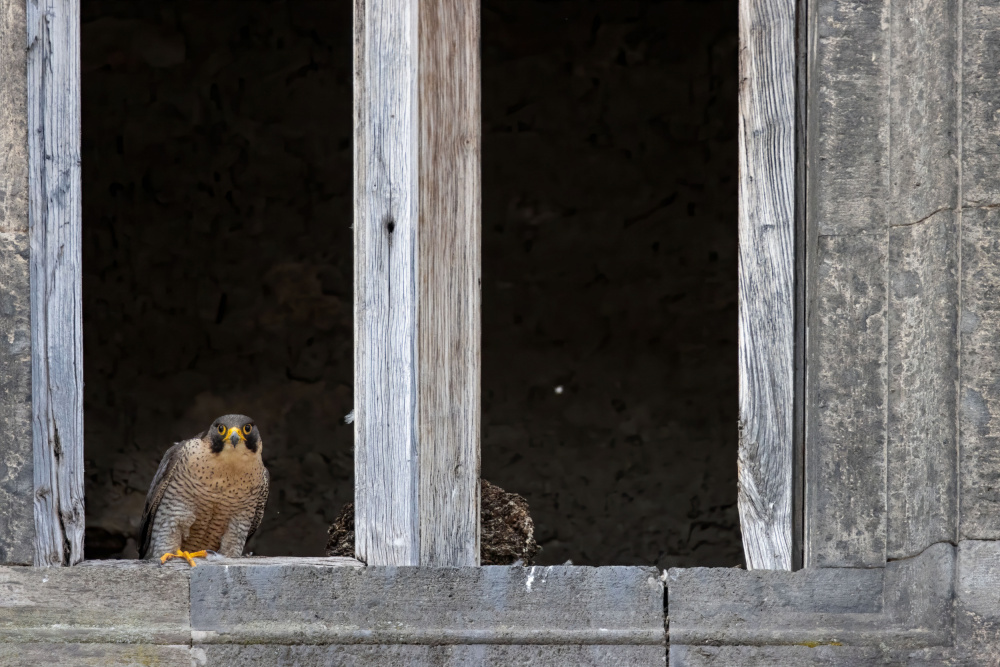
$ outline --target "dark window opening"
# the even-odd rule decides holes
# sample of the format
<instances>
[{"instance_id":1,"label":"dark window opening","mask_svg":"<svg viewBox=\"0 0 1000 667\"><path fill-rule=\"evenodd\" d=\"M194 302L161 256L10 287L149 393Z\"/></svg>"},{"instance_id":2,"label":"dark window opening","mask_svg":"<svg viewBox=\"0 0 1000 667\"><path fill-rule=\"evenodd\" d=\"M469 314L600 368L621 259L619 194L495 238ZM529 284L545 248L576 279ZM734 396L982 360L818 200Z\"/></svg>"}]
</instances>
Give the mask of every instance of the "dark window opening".
<instances>
[{"instance_id":1,"label":"dark window opening","mask_svg":"<svg viewBox=\"0 0 1000 667\"><path fill-rule=\"evenodd\" d=\"M734 565L742 561L736 502L737 347L736 198L737 0L554 2L485 0L482 7L483 81L483 477L528 499L540 545L538 563L697 565ZM261 427L272 484L265 522L246 550L265 555L321 556L331 521L353 496L352 428L340 420L352 407L351 2L347 0L263 2L144 2L83 0L84 340L88 558L136 557L134 538L146 491L162 454L173 441L198 434L218 415L235 411L252 415Z\"/></svg>"}]
</instances>

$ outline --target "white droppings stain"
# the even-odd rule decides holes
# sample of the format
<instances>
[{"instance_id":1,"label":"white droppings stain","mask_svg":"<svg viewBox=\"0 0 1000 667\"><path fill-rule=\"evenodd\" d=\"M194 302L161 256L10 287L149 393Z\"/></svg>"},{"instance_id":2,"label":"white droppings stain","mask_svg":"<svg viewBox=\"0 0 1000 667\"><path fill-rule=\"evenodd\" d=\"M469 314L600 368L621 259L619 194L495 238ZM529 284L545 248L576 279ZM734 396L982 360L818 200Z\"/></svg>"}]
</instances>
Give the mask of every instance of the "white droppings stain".
<instances>
[{"instance_id":1,"label":"white droppings stain","mask_svg":"<svg viewBox=\"0 0 1000 667\"><path fill-rule=\"evenodd\" d=\"M191 635L192 643L204 643L218 636L217 631L208 631L192 630Z\"/></svg>"},{"instance_id":2,"label":"white droppings stain","mask_svg":"<svg viewBox=\"0 0 1000 667\"><path fill-rule=\"evenodd\" d=\"M47 576L43 578L42 583L47 583L49 580Z\"/></svg>"},{"instance_id":3,"label":"white droppings stain","mask_svg":"<svg viewBox=\"0 0 1000 667\"><path fill-rule=\"evenodd\" d=\"M526 581L526 588L527 592L531 592L532 585L534 580L535 575L534 572L536 567L532 566L529 573L528 577Z\"/></svg>"}]
</instances>

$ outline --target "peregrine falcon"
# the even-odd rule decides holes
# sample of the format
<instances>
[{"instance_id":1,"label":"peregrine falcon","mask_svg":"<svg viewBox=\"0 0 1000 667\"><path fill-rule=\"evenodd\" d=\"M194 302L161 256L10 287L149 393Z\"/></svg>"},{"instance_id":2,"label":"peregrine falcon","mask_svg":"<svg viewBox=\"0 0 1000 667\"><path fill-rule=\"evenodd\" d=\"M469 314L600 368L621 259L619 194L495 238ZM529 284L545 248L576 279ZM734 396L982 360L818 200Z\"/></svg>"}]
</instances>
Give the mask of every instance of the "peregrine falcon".
<instances>
[{"instance_id":1,"label":"peregrine falcon","mask_svg":"<svg viewBox=\"0 0 1000 667\"><path fill-rule=\"evenodd\" d=\"M164 454L147 496L139 534L140 558L159 558L161 563L172 558L184 558L193 567L193 557L205 557L209 549L227 557L241 557L246 541L261 524L269 487L269 474L262 461L262 441L257 427L251 418L241 415L225 415L215 420L208 430L196 437L176 443Z\"/></svg>"}]
</instances>

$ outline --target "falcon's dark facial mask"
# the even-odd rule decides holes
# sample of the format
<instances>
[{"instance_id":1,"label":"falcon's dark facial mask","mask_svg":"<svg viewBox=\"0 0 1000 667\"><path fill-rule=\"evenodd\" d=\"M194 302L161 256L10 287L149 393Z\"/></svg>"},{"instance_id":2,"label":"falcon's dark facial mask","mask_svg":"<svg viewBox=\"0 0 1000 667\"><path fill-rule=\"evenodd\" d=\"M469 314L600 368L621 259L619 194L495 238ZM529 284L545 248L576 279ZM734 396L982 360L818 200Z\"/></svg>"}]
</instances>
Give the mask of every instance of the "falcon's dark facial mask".
<instances>
[{"instance_id":1,"label":"falcon's dark facial mask","mask_svg":"<svg viewBox=\"0 0 1000 667\"><path fill-rule=\"evenodd\" d=\"M235 415L228 415L217 420L209 430L208 434L211 439L213 452L220 453L228 446L234 449L244 445L250 452L257 452L260 440L259 433L254 423L246 417Z\"/></svg>"}]
</instances>

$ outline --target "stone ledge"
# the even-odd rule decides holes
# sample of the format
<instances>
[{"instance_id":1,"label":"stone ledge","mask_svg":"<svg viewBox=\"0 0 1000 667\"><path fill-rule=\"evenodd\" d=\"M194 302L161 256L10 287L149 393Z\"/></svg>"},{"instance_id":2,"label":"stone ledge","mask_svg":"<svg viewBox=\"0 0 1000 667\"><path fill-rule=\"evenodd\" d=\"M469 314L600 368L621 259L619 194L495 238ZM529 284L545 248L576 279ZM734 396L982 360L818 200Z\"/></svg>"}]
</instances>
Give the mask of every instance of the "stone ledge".
<instances>
[{"instance_id":1,"label":"stone ledge","mask_svg":"<svg viewBox=\"0 0 1000 667\"><path fill-rule=\"evenodd\" d=\"M276 559L248 558L212 560L191 568L183 562L102 561L67 568L0 567L0 665L36 664L39 655L52 665L99 664L270 665L275 659L301 665L516 664L646 665L666 663L666 640L663 618L663 585L654 567L547 567L415 568L365 567L352 559Z\"/></svg>"},{"instance_id":2,"label":"stone ledge","mask_svg":"<svg viewBox=\"0 0 1000 667\"><path fill-rule=\"evenodd\" d=\"M948 543L934 544L917 556L888 563L883 569L830 568L788 572L705 569L671 569L667 576L671 666L788 665L1000 665L1000 541L963 541L956 547Z\"/></svg>"},{"instance_id":3,"label":"stone ledge","mask_svg":"<svg viewBox=\"0 0 1000 667\"><path fill-rule=\"evenodd\" d=\"M281 644L428 644L665 645L662 610L663 588L656 569L633 567L506 567L454 568L376 567L342 570L332 577L320 570L291 565L235 567L199 567L191 571L191 622L198 643Z\"/></svg>"},{"instance_id":4,"label":"stone ledge","mask_svg":"<svg viewBox=\"0 0 1000 667\"><path fill-rule=\"evenodd\" d=\"M667 575L671 643L679 645L752 645L839 644L855 646L887 646L895 648L917 648L951 645L953 614L951 607L955 554L952 545L938 543L917 557L889 564L884 568L860 569L839 568L811 569L797 572L747 571L732 569L671 569Z\"/></svg>"}]
</instances>

